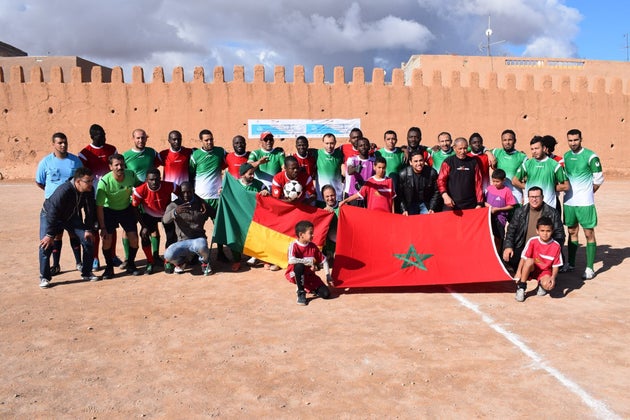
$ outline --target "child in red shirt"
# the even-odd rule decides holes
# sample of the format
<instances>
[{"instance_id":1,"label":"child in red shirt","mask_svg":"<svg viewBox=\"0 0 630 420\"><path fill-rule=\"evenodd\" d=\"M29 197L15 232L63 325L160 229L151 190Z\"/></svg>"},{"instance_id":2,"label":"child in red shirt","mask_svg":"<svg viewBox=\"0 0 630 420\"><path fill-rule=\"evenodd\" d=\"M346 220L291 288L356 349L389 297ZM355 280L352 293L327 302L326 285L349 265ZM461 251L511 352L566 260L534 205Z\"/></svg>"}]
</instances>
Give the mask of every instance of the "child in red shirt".
<instances>
[{"instance_id":1,"label":"child in red shirt","mask_svg":"<svg viewBox=\"0 0 630 420\"><path fill-rule=\"evenodd\" d=\"M386 176L386 160L380 156L375 156L374 167L375 174L367 180L358 192L341 201L338 206L340 206L357 199L361 199L366 201L368 209L392 213L393 209L393 203L396 195L393 186L393 180Z\"/></svg>"},{"instance_id":2,"label":"child in red shirt","mask_svg":"<svg viewBox=\"0 0 630 420\"><path fill-rule=\"evenodd\" d=\"M307 305L306 292L312 292L316 295L324 299L330 298L330 290L314 272L319 264L323 264L327 281L330 285L332 281L327 260L320 250L312 241L313 237L314 225L308 221L301 221L296 224L295 229L297 240L292 241L288 250L288 266L285 273L285 277L291 282L296 284L297 288L297 304L302 306Z\"/></svg>"},{"instance_id":3,"label":"child in red shirt","mask_svg":"<svg viewBox=\"0 0 630 420\"><path fill-rule=\"evenodd\" d=\"M538 284L537 296L543 296L554 287L556 278L560 268L563 264L560 249L561 251L561 245L552 238L553 228L553 223L549 217L542 216L537 222L536 229L538 236L532 237L526 244L521 257L523 263L519 273L515 279L517 285L516 300L522 303L525 299L526 286L527 280L538 280Z\"/></svg>"}]
</instances>

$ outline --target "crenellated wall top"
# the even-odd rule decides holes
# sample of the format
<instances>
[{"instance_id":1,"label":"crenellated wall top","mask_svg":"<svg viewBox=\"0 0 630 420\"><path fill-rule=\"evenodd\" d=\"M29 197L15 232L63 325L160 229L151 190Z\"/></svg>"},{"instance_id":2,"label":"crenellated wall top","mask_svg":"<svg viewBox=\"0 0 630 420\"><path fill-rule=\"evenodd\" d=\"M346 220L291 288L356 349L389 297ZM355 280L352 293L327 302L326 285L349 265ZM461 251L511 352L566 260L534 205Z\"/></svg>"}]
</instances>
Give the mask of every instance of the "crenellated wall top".
<instances>
[{"instance_id":1,"label":"crenellated wall top","mask_svg":"<svg viewBox=\"0 0 630 420\"><path fill-rule=\"evenodd\" d=\"M244 66L238 65L232 69L231 78L226 76L225 67L219 66L215 67L212 75L207 75L204 67L195 67L191 76L187 77L184 68L179 66L173 69L168 82L163 67L154 67L150 78L145 77L145 70L137 65L132 69L130 81L126 81L122 67L112 67L109 82L104 77L103 67L92 66L88 82L84 72L78 66L65 73L60 66L52 66L47 76L39 65L31 67L27 78L25 69L21 66L12 66L8 75L0 66L0 84L30 84L45 83L49 85L71 83L126 85L147 84L180 84L201 85L233 84L302 85L365 86L377 87L446 88L457 89L462 88L499 90L544 91L568 91L576 93L585 92L630 95L630 79L620 77L604 77L593 74L578 73L570 66L547 72L527 72L524 65L515 73L490 71L482 73L468 70L429 70L417 68L411 70L400 68L394 69L389 76L383 68L376 68L372 70L370 81L366 81L365 68L355 66L348 78L344 67L334 67L331 80L327 81L324 66L318 65L313 68L312 81L307 81L304 66L300 65L293 66L292 80L287 80L285 66L275 66L271 75L267 74L266 68L262 65L254 66L252 80L247 80Z\"/></svg>"}]
</instances>

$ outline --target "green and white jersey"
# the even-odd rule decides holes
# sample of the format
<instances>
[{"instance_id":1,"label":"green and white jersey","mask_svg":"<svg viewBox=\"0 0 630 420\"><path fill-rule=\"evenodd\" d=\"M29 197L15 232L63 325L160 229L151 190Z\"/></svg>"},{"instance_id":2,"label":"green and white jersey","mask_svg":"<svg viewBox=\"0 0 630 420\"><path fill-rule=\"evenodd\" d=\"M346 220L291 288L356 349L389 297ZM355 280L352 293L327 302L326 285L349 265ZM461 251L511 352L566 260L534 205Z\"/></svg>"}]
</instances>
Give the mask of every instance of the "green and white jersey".
<instances>
[{"instance_id":1,"label":"green and white jersey","mask_svg":"<svg viewBox=\"0 0 630 420\"><path fill-rule=\"evenodd\" d=\"M431 155L433 162L433 167L439 174L441 166L444 160L445 160L449 157L455 155L454 149L451 148L449 152L445 152L440 149L437 151L431 151ZM427 149L430 150L432 149Z\"/></svg>"},{"instance_id":2,"label":"green and white jersey","mask_svg":"<svg viewBox=\"0 0 630 420\"><path fill-rule=\"evenodd\" d=\"M126 169L132 170L136 175L140 182L146 182L146 174L149 169L156 168L159 164L159 160L158 153L153 148L145 147L142 151L138 151L131 149L123 153L123 156L125 161Z\"/></svg>"},{"instance_id":3,"label":"green and white jersey","mask_svg":"<svg viewBox=\"0 0 630 420\"><path fill-rule=\"evenodd\" d=\"M522 181L527 178L525 191L534 186L538 186L542 189L545 203L556 209L556 202L557 194L555 189L555 185L565 182L567 179L565 171L557 161L546 156L542 160L530 159L526 159L518 169L516 175L517 178Z\"/></svg>"},{"instance_id":4,"label":"green and white jersey","mask_svg":"<svg viewBox=\"0 0 630 420\"><path fill-rule=\"evenodd\" d=\"M226 168L226 164L225 160L226 152L222 147L215 146L210 150L196 149L192 154L189 162L190 174L195 186L195 193L204 200L219 198L219 190L222 185L222 170Z\"/></svg>"},{"instance_id":5,"label":"green and white jersey","mask_svg":"<svg viewBox=\"0 0 630 420\"><path fill-rule=\"evenodd\" d=\"M564 154L565 169L570 183L570 189L565 193L564 200L564 204L572 206L587 206L594 205L594 200L593 183L599 185L603 183L604 179L600 159L594 152L588 149L582 148L577 154L570 150Z\"/></svg>"},{"instance_id":6,"label":"green and white jersey","mask_svg":"<svg viewBox=\"0 0 630 420\"><path fill-rule=\"evenodd\" d=\"M285 156L283 148L275 148L271 151L266 151L262 148L249 153L248 162L254 162L259 160L265 156L269 159L266 163L258 165L255 171L255 178L263 182L263 183L270 191L272 182L274 176L281 171L284 163Z\"/></svg>"},{"instance_id":7,"label":"green and white jersey","mask_svg":"<svg viewBox=\"0 0 630 420\"><path fill-rule=\"evenodd\" d=\"M343 162L343 154L340 148L336 148L331 155L323 149L318 149L317 152L316 161L317 173L316 178L317 200L323 201L321 189L324 185L332 185L335 189L338 201L342 199L344 186L343 178L341 172L341 166Z\"/></svg>"},{"instance_id":8,"label":"green and white jersey","mask_svg":"<svg viewBox=\"0 0 630 420\"><path fill-rule=\"evenodd\" d=\"M387 162L386 167L386 175L392 179L392 174L394 174L393 178L397 179L399 171L403 168L404 164L404 153L399 147L395 147L393 151L387 150L386 148L382 148L376 152L376 156L380 156L384 158Z\"/></svg>"},{"instance_id":9,"label":"green and white jersey","mask_svg":"<svg viewBox=\"0 0 630 420\"><path fill-rule=\"evenodd\" d=\"M510 152L505 151L503 148L494 148L491 153L495 156L497 162L496 165L498 169L504 170L506 174L505 185L511 189L512 193L519 204L523 204L523 191L512 184L512 178L515 176L518 169L527 158L525 153L514 149Z\"/></svg>"}]
</instances>

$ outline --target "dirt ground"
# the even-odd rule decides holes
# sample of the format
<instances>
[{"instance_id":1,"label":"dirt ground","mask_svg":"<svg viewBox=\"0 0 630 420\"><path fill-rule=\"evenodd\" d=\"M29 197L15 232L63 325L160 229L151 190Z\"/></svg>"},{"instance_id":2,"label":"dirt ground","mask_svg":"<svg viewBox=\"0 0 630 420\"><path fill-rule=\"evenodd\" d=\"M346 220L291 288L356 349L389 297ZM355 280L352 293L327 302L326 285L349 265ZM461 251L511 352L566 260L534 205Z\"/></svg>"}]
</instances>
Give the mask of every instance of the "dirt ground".
<instances>
[{"instance_id":1,"label":"dirt ground","mask_svg":"<svg viewBox=\"0 0 630 420\"><path fill-rule=\"evenodd\" d=\"M0 183L0 215L0 418L17 418L303 418L630 418L630 302L627 283L630 272L627 205L630 187L629 181L607 181L597 194L599 216L596 279L581 281L585 249L580 247L577 272L562 275L552 296L536 297L532 283L525 303L514 301L514 286L511 282L447 287L336 291L332 300L313 299L306 308L295 305L295 290L279 273L257 268L233 274L223 265L214 276L158 274L90 283L80 281L67 242L62 253L62 274L54 279L54 287L42 291L38 286L37 252L38 216L43 194L31 183Z\"/></svg>"}]
</instances>

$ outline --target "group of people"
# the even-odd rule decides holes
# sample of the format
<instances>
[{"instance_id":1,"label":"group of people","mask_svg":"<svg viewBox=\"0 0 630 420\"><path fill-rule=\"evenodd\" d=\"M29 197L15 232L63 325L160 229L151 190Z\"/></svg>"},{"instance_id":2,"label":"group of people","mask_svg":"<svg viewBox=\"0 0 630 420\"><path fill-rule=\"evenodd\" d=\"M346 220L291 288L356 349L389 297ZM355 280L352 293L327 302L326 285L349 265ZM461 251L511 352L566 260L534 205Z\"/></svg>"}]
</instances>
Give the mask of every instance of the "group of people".
<instances>
[{"instance_id":1,"label":"group of people","mask_svg":"<svg viewBox=\"0 0 630 420\"><path fill-rule=\"evenodd\" d=\"M501 147L487 150L479 133L453 140L449 132L439 133L435 147L421 146L422 132L417 126L408 129L406 145L399 147L395 131L385 131L382 148L367 139L359 128L351 129L348 142L337 148L337 139L331 132L321 137L322 148L311 148L305 135L295 140L295 153L289 155L275 145L271 131L260 134L260 148L248 152L246 139L238 134L232 140L232 152L215 145L211 130L200 130L198 148L183 147L181 133L175 129L168 134L169 148L158 152L147 145L147 132L139 128L132 132L132 147L122 154L106 141L105 129L95 123L90 128L91 142L76 157L68 152L67 138L62 132L52 135L53 152L39 164L35 181L46 193L40 219L40 287L49 287L52 276L60 272L59 257L64 229L68 231L77 266L84 280L96 281L115 277L114 267L120 266L130 275L142 274L135 261L140 246L146 257L145 274L151 274L162 265L166 273L183 273L189 263L198 260L205 276L213 273L204 224L217 215L223 176L235 176L244 188L285 201L306 203L336 212L344 204L409 216L486 207L490 208L495 244L517 279L517 300L524 301L526 280L539 280L538 295L553 289L558 270L574 270L578 245L578 230L581 225L587 239L584 279L592 279L596 244L594 231L597 221L593 194L604 181L598 155L582 147L582 133L574 128L567 133L569 151L562 157L553 154L557 141L551 136L534 136L530 142L531 157L515 149L516 135L511 129L501 133ZM311 277L313 269L333 257L336 230L334 221L323 253L296 258L309 242L312 226L296 226L297 241L290 249L286 278L297 284L298 304L305 304L305 290L328 298L327 287ZM233 251L231 262L218 243L217 258L230 263L233 271L240 270L243 256ZM565 240L561 211L569 233L568 262L564 264L560 251ZM124 261L116 256L117 227L121 226ZM166 237L165 252L160 258L160 223ZM97 256L101 240L104 268ZM560 193L564 191L564 206L560 205ZM278 266L264 264L270 270L279 270ZM257 261L251 257L246 263L253 265ZM93 272L105 268L101 277Z\"/></svg>"}]
</instances>

